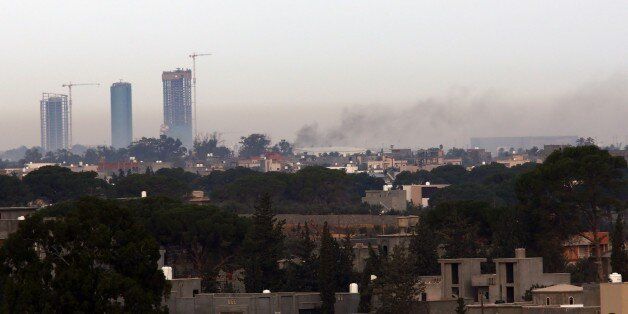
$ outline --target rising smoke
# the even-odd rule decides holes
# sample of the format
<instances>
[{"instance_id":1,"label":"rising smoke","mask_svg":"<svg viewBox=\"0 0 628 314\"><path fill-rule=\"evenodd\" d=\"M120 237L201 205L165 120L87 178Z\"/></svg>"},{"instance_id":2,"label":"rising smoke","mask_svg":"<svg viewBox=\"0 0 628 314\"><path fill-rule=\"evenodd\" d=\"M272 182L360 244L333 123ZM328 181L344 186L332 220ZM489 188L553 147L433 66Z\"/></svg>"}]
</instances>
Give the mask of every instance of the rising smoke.
<instances>
[{"instance_id":1,"label":"rising smoke","mask_svg":"<svg viewBox=\"0 0 628 314\"><path fill-rule=\"evenodd\" d=\"M392 144L409 147L420 147L435 146L440 144L466 146L470 137L481 136L528 136L561 135L591 136L597 139L599 144L608 145L628 139L628 73L611 76L605 80L586 84L575 90L550 99L515 99L495 93L475 94L461 88L443 97L422 100L414 105L405 107L377 105L358 106L344 109L339 124L325 129L319 127L316 122L305 125L297 131L296 147L324 146L346 146L377 147Z\"/></svg>"}]
</instances>

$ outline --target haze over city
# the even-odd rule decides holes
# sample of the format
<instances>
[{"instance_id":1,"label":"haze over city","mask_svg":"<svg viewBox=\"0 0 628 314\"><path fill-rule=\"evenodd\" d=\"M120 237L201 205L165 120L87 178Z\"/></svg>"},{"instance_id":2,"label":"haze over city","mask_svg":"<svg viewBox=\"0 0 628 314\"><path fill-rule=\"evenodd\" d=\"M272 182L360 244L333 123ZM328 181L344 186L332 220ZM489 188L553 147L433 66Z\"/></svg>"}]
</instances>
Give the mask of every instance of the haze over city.
<instances>
[{"instance_id":1,"label":"haze over city","mask_svg":"<svg viewBox=\"0 0 628 314\"><path fill-rule=\"evenodd\" d=\"M3 42L0 56L5 74L0 79L0 132L12 135L0 138L0 149L39 145L39 102L42 92L68 93L61 85L70 82L97 82L102 84L74 89L73 128L74 144L110 145L109 86L120 79L133 83L133 137L157 136L163 120L161 71L192 67L188 55L193 52L209 52L214 55L198 60L198 132L220 132L228 144L236 143L239 137L255 132L266 133L275 141L284 138L305 145L338 145L374 147L391 144L414 147L443 144L466 147L471 136L577 135L595 137L600 145L628 141L626 122L628 115L628 29L626 1L584 2L563 1L522 3L497 1L471 2L348 1L336 2L274 1L263 2L233 1L185 1L175 5L167 1L120 1L101 3L70 1L55 3L44 1L20 2L0 2L0 32Z\"/></svg>"}]
</instances>

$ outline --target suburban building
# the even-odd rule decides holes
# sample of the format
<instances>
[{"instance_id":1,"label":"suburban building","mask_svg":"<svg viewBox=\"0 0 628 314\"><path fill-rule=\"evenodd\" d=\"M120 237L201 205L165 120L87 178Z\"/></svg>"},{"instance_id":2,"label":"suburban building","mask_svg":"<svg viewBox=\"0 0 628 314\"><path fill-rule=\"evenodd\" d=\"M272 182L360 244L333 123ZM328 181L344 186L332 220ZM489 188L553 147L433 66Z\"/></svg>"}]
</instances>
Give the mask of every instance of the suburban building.
<instances>
[{"instance_id":1,"label":"suburban building","mask_svg":"<svg viewBox=\"0 0 628 314\"><path fill-rule=\"evenodd\" d=\"M416 206L420 206L427 207L429 204L429 200L432 195L439 189L449 186L449 184L432 184L426 181L426 184L410 185L403 185L402 188L406 193L406 201Z\"/></svg>"},{"instance_id":2,"label":"suburban building","mask_svg":"<svg viewBox=\"0 0 628 314\"><path fill-rule=\"evenodd\" d=\"M568 263L575 263L584 258L594 257L595 251L595 247L593 243L593 232L587 232L572 237L563 244L564 252L565 257ZM597 232L600 243L601 253L604 254L610 252L611 248L609 244L609 236L608 232Z\"/></svg>"},{"instance_id":3,"label":"suburban building","mask_svg":"<svg viewBox=\"0 0 628 314\"><path fill-rule=\"evenodd\" d=\"M171 313L186 314L206 313L210 314L243 313L280 313L285 314L318 313L321 305L320 294L315 292L273 292L267 291L260 293L199 293L201 286L201 278L182 278L169 280L172 286L170 295L166 302ZM335 313L357 313L360 296L357 290L352 291L336 293Z\"/></svg>"},{"instance_id":4,"label":"suburban building","mask_svg":"<svg viewBox=\"0 0 628 314\"><path fill-rule=\"evenodd\" d=\"M534 285L538 285L547 286L559 284L571 284L570 273L543 273L543 257L526 257L526 250L521 248L515 250L515 258L504 258L494 259L496 272L496 280L495 284L497 287L498 295L491 295L489 300L502 300L508 303L523 301L524 293Z\"/></svg>"},{"instance_id":5,"label":"suburban building","mask_svg":"<svg viewBox=\"0 0 628 314\"><path fill-rule=\"evenodd\" d=\"M619 278L608 283L600 283L600 296L601 314L611 314L628 313L628 282L622 282L621 275L617 274L611 274L619 277Z\"/></svg>"},{"instance_id":6,"label":"suburban building","mask_svg":"<svg viewBox=\"0 0 628 314\"><path fill-rule=\"evenodd\" d=\"M402 190L367 190L364 197L362 197L362 202L370 205L377 206L381 206L384 211L389 211L393 210L398 211L405 211L407 207L406 200L406 191Z\"/></svg>"}]
</instances>

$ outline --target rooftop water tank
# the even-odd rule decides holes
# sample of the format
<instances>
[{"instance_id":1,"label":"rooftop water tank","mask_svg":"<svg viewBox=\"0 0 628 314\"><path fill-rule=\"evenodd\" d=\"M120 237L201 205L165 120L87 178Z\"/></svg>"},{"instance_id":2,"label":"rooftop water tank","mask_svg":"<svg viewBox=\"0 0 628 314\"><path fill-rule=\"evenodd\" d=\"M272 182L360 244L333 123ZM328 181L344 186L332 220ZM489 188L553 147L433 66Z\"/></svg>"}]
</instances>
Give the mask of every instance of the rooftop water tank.
<instances>
[{"instance_id":1,"label":"rooftop water tank","mask_svg":"<svg viewBox=\"0 0 628 314\"><path fill-rule=\"evenodd\" d=\"M359 293L358 288L358 284L356 283L351 283L349 286L349 293L355 294Z\"/></svg>"},{"instance_id":2,"label":"rooftop water tank","mask_svg":"<svg viewBox=\"0 0 628 314\"><path fill-rule=\"evenodd\" d=\"M162 269L163 272L166 280L172 280L172 267L168 266L163 266Z\"/></svg>"}]
</instances>

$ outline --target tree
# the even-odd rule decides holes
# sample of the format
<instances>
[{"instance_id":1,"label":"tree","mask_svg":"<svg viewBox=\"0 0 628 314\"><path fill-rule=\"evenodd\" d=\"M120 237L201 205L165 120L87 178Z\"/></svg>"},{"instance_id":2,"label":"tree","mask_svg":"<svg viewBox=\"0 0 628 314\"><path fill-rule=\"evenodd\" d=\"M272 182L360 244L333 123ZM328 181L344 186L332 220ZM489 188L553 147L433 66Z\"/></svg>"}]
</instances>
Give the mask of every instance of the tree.
<instances>
[{"instance_id":1,"label":"tree","mask_svg":"<svg viewBox=\"0 0 628 314\"><path fill-rule=\"evenodd\" d=\"M12 176L0 175L0 206L9 206L24 205L28 201L29 197L29 193L27 187L23 183L23 182L16 177Z\"/></svg>"},{"instance_id":2,"label":"tree","mask_svg":"<svg viewBox=\"0 0 628 314\"><path fill-rule=\"evenodd\" d=\"M246 137L241 137L240 144L242 145L239 152L239 156L246 158L248 158L256 156L260 156L267 152L270 141L265 134L260 134L256 133L250 135Z\"/></svg>"},{"instance_id":3,"label":"tree","mask_svg":"<svg viewBox=\"0 0 628 314\"><path fill-rule=\"evenodd\" d=\"M285 156L289 156L293 154L293 145L284 139L282 139L282 140L273 146L272 150L273 152L277 152Z\"/></svg>"},{"instance_id":4,"label":"tree","mask_svg":"<svg viewBox=\"0 0 628 314\"><path fill-rule=\"evenodd\" d=\"M197 158L202 158L204 159L209 156L218 157L222 158L230 156L231 152L228 148L223 145L223 141L219 137L218 133L215 132L208 136L206 135L202 138L195 138L193 146L194 153Z\"/></svg>"},{"instance_id":5,"label":"tree","mask_svg":"<svg viewBox=\"0 0 628 314\"><path fill-rule=\"evenodd\" d=\"M435 232L431 230L427 224L423 223L420 223L415 226L413 235L409 244L409 251L411 256L414 257L413 266L413 272L420 276L435 275L440 272L440 267L438 261L438 249L439 243L435 236Z\"/></svg>"},{"instance_id":6,"label":"tree","mask_svg":"<svg viewBox=\"0 0 628 314\"><path fill-rule=\"evenodd\" d=\"M272 208L272 202L269 195L265 194L260 199L258 203L255 207L255 211L252 218L252 226L244 241L242 263L244 267L245 276L244 281L247 292L260 292L266 289L274 289L280 286L278 260L282 257L284 236L282 229L285 221L277 221Z\"/></svg>"},{"instance_id":7,"label":"tree","mask_svg":"<svg viewBox=\"0 0 628 314\"><path fill-rule=\"evenodd\" d=\"M286 267L285 280L283 287L283 291L317 291L318 288L317 275L318 262L314 252L316 245L312 237L307 221L303 228L299 225L296 231L297 237L294 241L293 254L287 257L299 259L296 263L290 260Z\"/></svg>"},{"instance_id":8,"label":"tree","mask_svg":"<svg viewBox=\"0 0 628 314\"><path fill-rule=\"evenodd\" d=\"M593 146L595 145L595 141L594 139L590 137L584 138L585 137L581 137L576 140L577 147L578 146Z\"/></svg>"},{"instance_id":9,"label":"tree","mask_svg":"<svg viewBox=\"0 0 628 314\"><path fill-rule=\"evenodd\" d=\"M86 198L73 203L66 203L33 215L21 223L19 229L7 239L0 251L0 275L2 311L12 313L73 312L94 313L117 312L167 312L162 305L162 297L166 295L166 284L163 272L156 267L160 249L154 239L133 219L130 211L121 207L114 201L106 201L93 198ZM56 210L65 214L49 219L48 214Z\"/></svg>"},{"instance_id":10,"label":"tree","mask_svg":"<svg viewBox=\"0 0 628 314\"><path fill-rule=\"evenodd\" d=\"M28 187L34 198L42 198L54 203L67 200L74 199L84 196L88 196L102 195L107 186L105 182L97 178L97 173L93 172L72 172L70 169L56 166L45 166L29 173L23 179L24 184Z\"/></svg>"},{"instance_id":11,"label":"tree","mask_svg":"<svg viewBox=\"0 0 628 314\"><path fill-rule=\"evenodd\" d=\"M319 261L318 282L322 304L321 311L324 314L334 314L335 296L337 287L336 283L337 261L336 249L337 244L330 234L327 222L325 222L322 231L320 248L319 253Z\"/></svg>"},{"instance_id":12,"label":"tree","mask_svg":"<svg viewBox=\"0 0 628 314\"><path fill-rule=\"evenodd\" d=\"M408 252L400 245L394 248L392 253L388 258L383 261L382 274L374 281L374 291L382 305L375 311L378 313L397 313L401 314L412 313L412 307L416 300L416 296L425 290L425 286L420 280L418 276L412 271L413 267L413 259Z\"/></svg>"},{"instance_id":13,"label":"tree","mask_svg":"<svg viewBox=\"0 0 628 314\"><path fill-rule=\"evenodd\" d=\"M128 148L128 154L140 161L152 161L177 162L184 157L187 152L186 148L182 146L182 142L178 139L174 139L165 135L162 135L158 138L149 138L143 137L139 140L132 143Z\"/></svg>"},{"instance_id":14,"label":"tree","mask_svg":"<svg viewBox=\"0 0 628 314\"><path fill-rule=\"evenodd\" d=\"M353 249L353 245L351 242L351 234L347 233L338 247L338 256L337 260L338 266L336 267L337 281L337 291L347 291L349 284L353 282L354 276L353 268L353 264L355 257Z\"/></svg>"},{"instance_id":15,"label":"tree","mask_svg":"<svg viewBox=\"0 0 628 314\"><path fill-rule=\"evenodd\" d=\"M163 209L151 208L150 215L142 219L147 221L147 228L167 250L187 252L182 258L173 259L175 264L181 262L181 265L171 265L184 270L186 265L190 265L193 270L187 274L202 278L202 292L218 292L218 283L216 279L220 270L228 271L231 264L235 263L236 257L240 250L247 230L249 226L246 220L231 212L211 206L176 205Z\"/></svg>"},{"instance_id":16,"label":"tree","mask_svg":"<svg viewBox=\"0 0 628 314\"><path fill-rule=\"evenodd\" d=\"M626 251L625 245L624 222L622 213L620 212L617 216L611 236L612 245L611 260L611 265L612 271L623 275L623 279L624 278L628 277L628 257Z\"/></svg>"},{"instance_id":17,"label":"tree","mask_svg":"<svg viewBox=\"0 0 628 314\"><path fill-rule=\"evenodd\" d=\"M579 284L597 282L598 280L598 276L596 263L594 258L584 258L577 261L576 263L567 265L565 269L570 274L572 284Z\"/></svg>"},{"instance_id":18,"label":"tree","mask_svg":"<svg viewBox=\"0 0 628 314\"><path fill-rule=\"evenodd\" d=\"M142 191L147 191L149 196L166 196L175 199L181 199L191 192L193 187L193 183L199 176L193 173L187 172L180 168L169 169L165 168L159 170L153 174L127 174L121 173L114 182L116 195L120 197L136 197L140 195Z\"/></svg>"},{"instance_id":19,"label":"tree","mask_svg":"<svg viewBox=\"0 0 628 314\"><path fill-rule=\"evenodd\" d=\"M608 152L595 146L589 146L569 147L551 153L543 164L528 173L523 174L517 184L517 195L527 211L526 216L529 220L529 228L534 238L541 237L547 240L552 240L554 248L573 234L580 234L588 238L593 243L599 281L604 280L601 245L601 227L610 220L611 211L621 207L621 198L626 184L622 172L627 167L625 158L611 156Z\"/></svg>"},{"instance_id":20,"label":"tree","mask_svg":"<svg viewBox=\"0 0 628 314\"><path fill-rule=\"evenodd\" d=\"M42 155L38 147L32 147L34 148L27 149L24 154L24 158L20 161L20 163L25 164L33 162L34 163L41 162L42 156Z\"/></svg>"},{"instance_id":21,"label":"tree","mask_svg":"<svg viewBox=\"0 0 628 314\"><path fill-rule=\"evenodd\" d=\"M465 302L463 298L458 298L457 301L457 306L455 310L456 312L456 314L466 314L467 312L467 310Z\"/></svg>"},{"instance_id":22,"label":"tree","mask_svg":"<svg viewBox=\"0 0 628 314\"><path fill-rule=\"evenodd\" d=\"M370 313L372 308L373 285L373 281L371 276L381 276L382 270L382 265L380 255L376 253L372 247L369 242L368 248L369 256L365 262L365 266L361 275L360 284L360 301L358 309L358 312L363 313Z\"/></svg>"}]
</instances>

